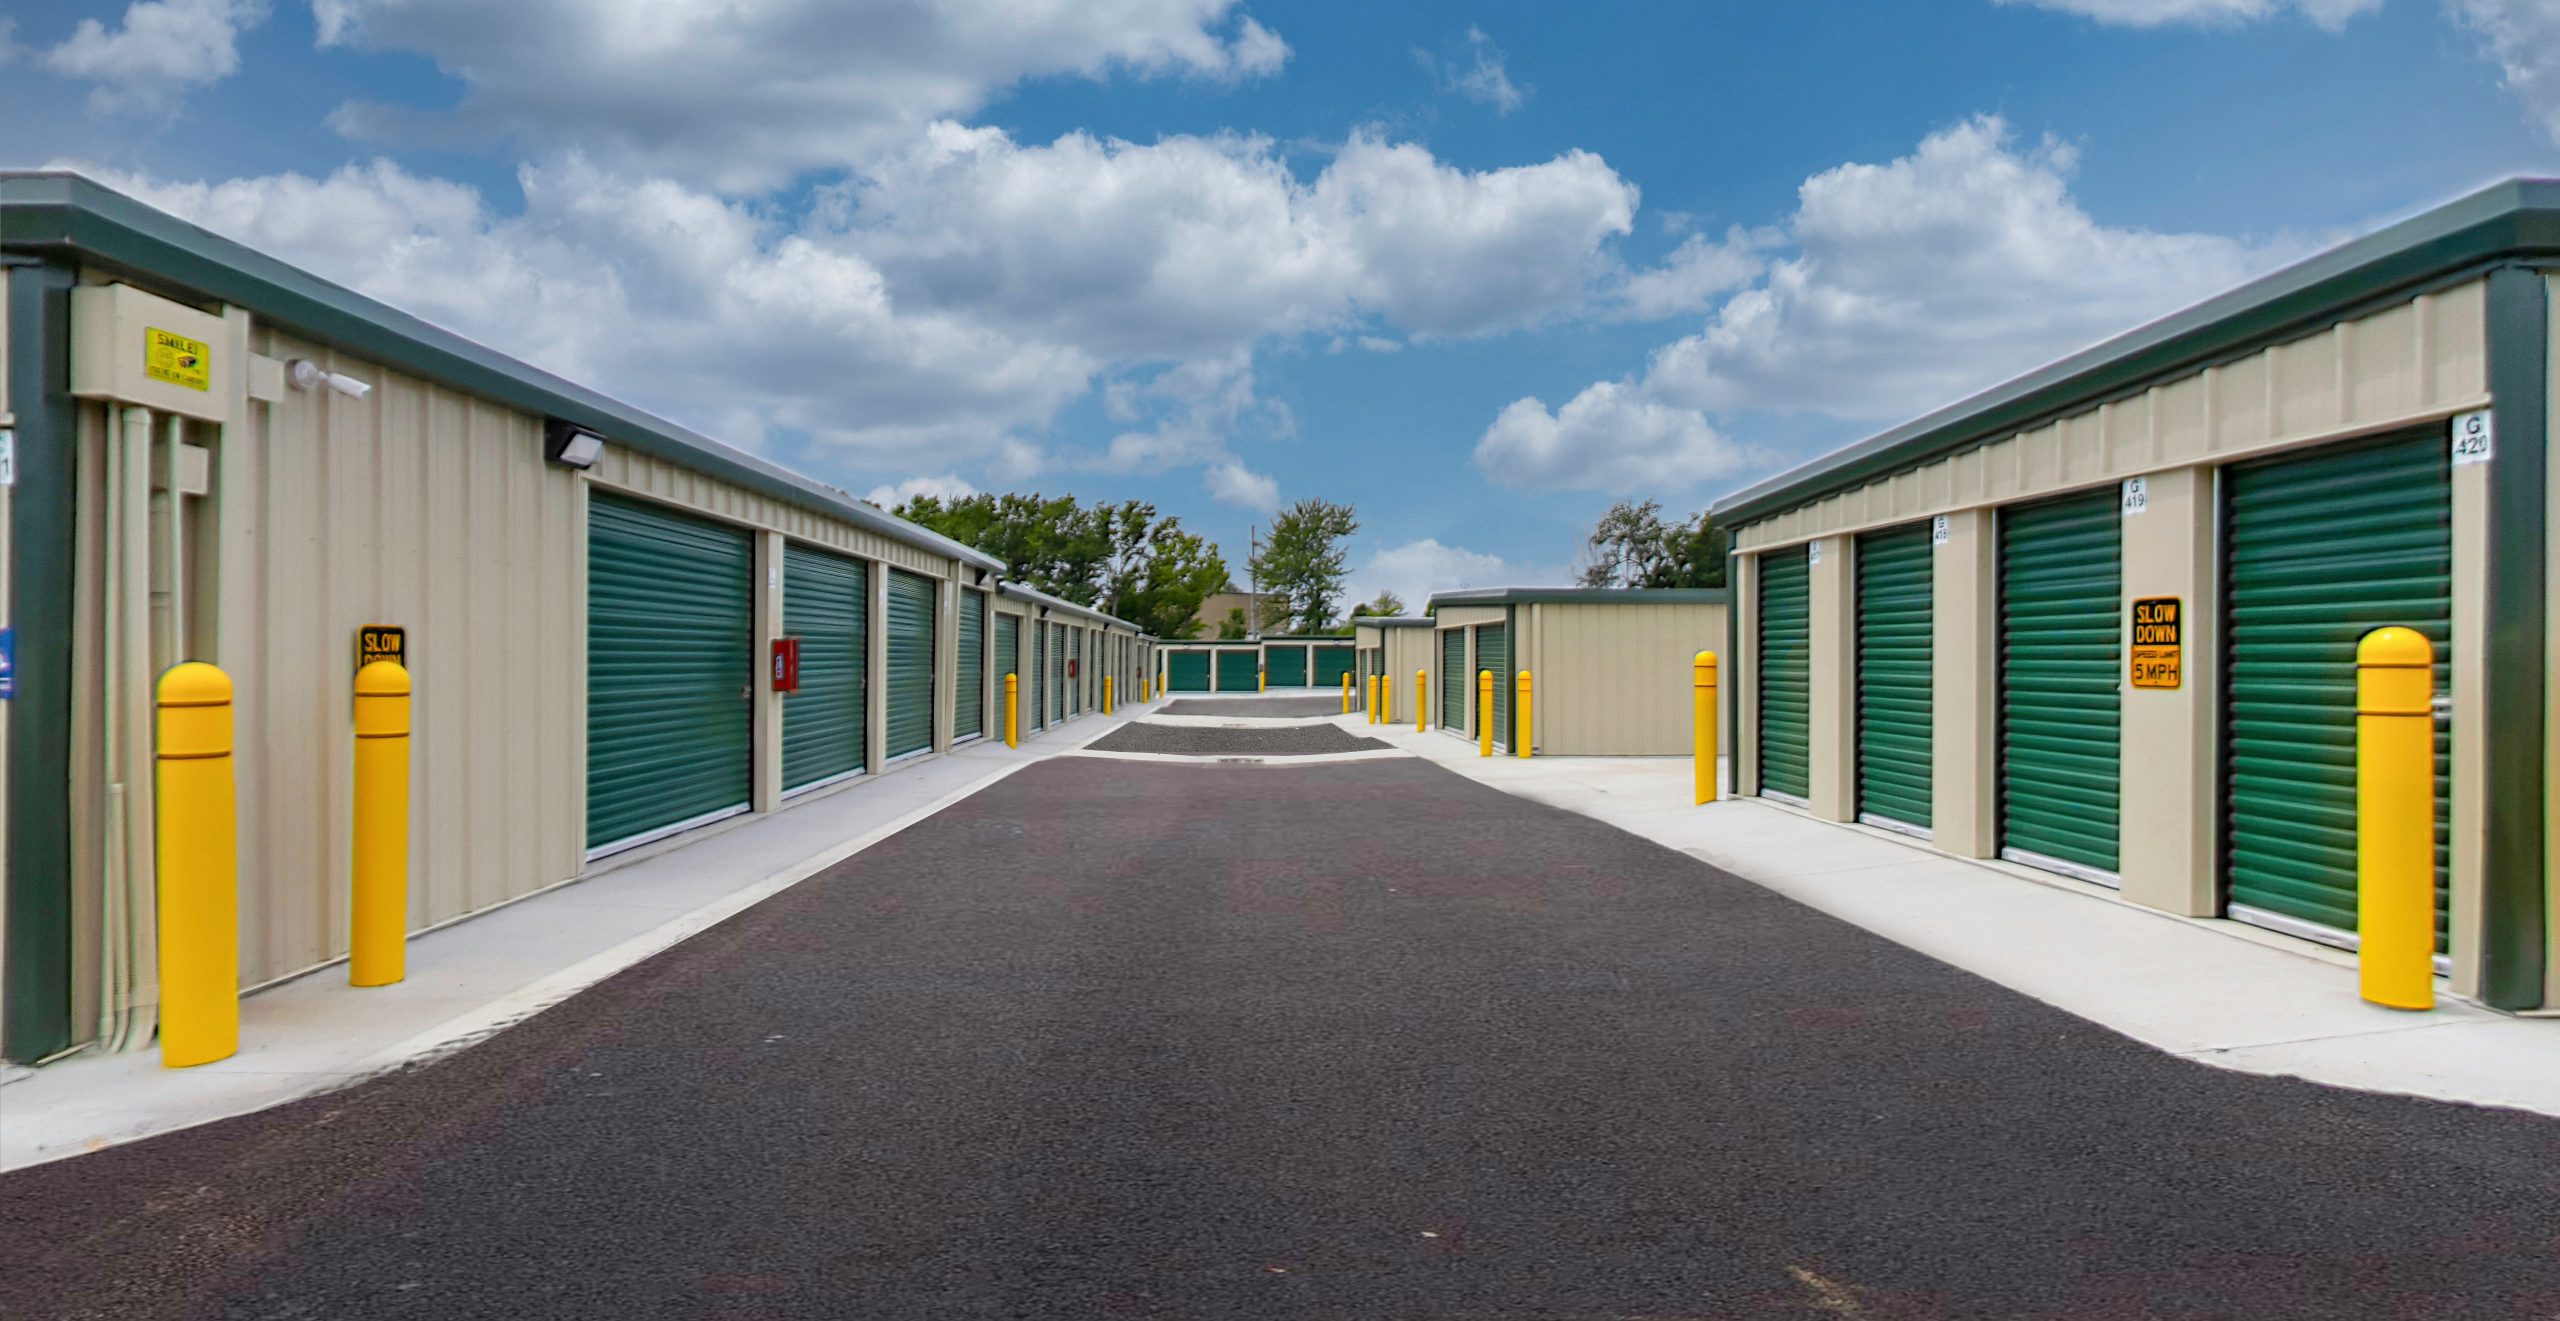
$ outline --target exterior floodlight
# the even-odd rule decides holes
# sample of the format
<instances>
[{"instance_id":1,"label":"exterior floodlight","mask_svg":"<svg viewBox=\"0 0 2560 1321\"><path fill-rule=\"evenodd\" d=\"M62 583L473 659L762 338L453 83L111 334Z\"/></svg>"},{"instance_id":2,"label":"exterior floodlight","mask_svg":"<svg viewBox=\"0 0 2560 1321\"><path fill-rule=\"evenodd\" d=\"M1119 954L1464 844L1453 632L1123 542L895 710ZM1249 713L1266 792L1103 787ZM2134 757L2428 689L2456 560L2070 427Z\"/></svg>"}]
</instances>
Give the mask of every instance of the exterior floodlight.
<instances>
[{"instance_id":1,"label":"exterior floodlight","mask_svg":"<svg viewBox=\"0 0 2560 1321\"><path fill-rule=\"evenodd\" d=\"M601 455L605 442L601 435L558 419L551 419L546 426L546 456L550 461L572 469L584 470L590 468Z\"/></svg>"},{"instance_id":2,"label":"exterior floodlight","mask_svg":"<svg viewBox=\"0 0 2560 1321\"><path fill-rule=\"evenodd\" d=\"M339 373L329 372L307 359L294 359L287 366L288 379L294 388L308 392L316 391L324 386L348 397L360 399L368 395L372 387L370 383Z\"/></svg>"}]
</instances>

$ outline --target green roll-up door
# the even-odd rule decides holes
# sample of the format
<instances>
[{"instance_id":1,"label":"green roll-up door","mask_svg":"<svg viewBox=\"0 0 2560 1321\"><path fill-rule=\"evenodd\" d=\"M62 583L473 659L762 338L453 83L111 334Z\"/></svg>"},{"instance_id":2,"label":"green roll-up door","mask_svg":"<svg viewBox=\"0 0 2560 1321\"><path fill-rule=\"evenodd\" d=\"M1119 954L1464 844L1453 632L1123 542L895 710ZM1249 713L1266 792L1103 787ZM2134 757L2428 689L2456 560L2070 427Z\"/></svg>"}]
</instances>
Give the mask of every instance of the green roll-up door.
<instances>
[{"instance_id":1,"label":"green roll-up door","mask_svg":"<svg viewBox=\"0 0 2560 1321\"><path fill-rule=\"evenodd\" d=\"M1068 708L1068 685L1066 659L1067 641L1064 625L1050 624L1045 627L1049 637L1046 721L1053 724L1063 722Z\"/></svg>"},{"instance_id":2,"label":"green roll-up door","mask_svg":"<svg viewBox=\"0 0 2560 1321\"><path fill-rule=\"evenodd\" d=\"M1170 689L1179 692L1204 692L1210 690L1211 667L1210 656L1208 652L1176 650L1166 653L1167 682Z\"/></svg>"},{"instance_id":3,"label":"green roll-up door","mask_svg":"<svg viewBox=\"0 0 2560 1321\"><path fill-rule=\"evenodd\" d=\"M997 714L1000 720L1003 714L1001 704L1004 700L1004 677L1009 674L1015 677L1015 719L1017 730L1028 727L1026 703L1030 695L1024 682L1020 660L1020 624L1017 617L1000 613L995 616L993 666L995 700L1000 704Z\"/></svg>"},{"instance_id":4,"label":"green roll-up door","mask_svg":"<svg viewBox=\"0 0 2560 1321\"><path fill-rule=\"evenodd\" d=\"M1803 800L1809 793L1809 646L1810 638L1809 555L1803 547L1759 556L1758 647L1758 752L1761 789Z\"/></svg>"},{"instance_id":5,"label":"green roll-up door","mask_svg":"<svg viewBox=\"0 0 2560 1321\"><path fill-rule=\"evenodd\" d=\"M860 770L865 756L865 723L868 568L861 562L788 542L784 555L784 633L801 641L800 689L783 699L783 783L786 791Z\"/></svg>"},{"instance_id":6,"label":"green roll-up door","mask_svg":"<svg viewBox=\"0 0 2560 1321\"><path fill-rule=\"evenodd\" d=\"M1311 648L1312 680L1314 686L1338 691L1345 676L1352 674L1356 651L1349 645Z\"/></svg>"},{"instance_id":7,"label":"green roll-up door","mask_svg":"<svg viewBox=\"0 0 2560 1321\"><path fill-rule=\"evenodd\" d=\"M892 569L888 584L886 756L893 758L929 749L933 744L934 668L934 580L903 571Z\"/></svg>"},{"instance_id":8,"label":"green roll-up door","mask_svg":"<svg viewBox=\"0 0 2560 1321\"><path fill-rule=\"evenodd\" d=\"M1258 650L1246 647L1220 648L1216 653L1217 689L1222 692L1255 692L1258 686Z\"/></svg>"},{"instance_id":9,"label":"green roll-up door","mask_svg":"<svg viewBox=\"0 0 2560 1321\"><path fill-rule=\"evenodd\" d=\"M1510 747L1512 733L1509 721L1509 695L1514 682L1509 668L1506 627L1500 625L1487 625L1476 628L1476 669L1480 672L1489 671L1493 674L1491 721L1494 742L1497 746Z\"/></svg>"},{"instance_id":10,"label":"green roll-up door","mask_svg":"<svg viewBox=\"0 0 2560 1321\"><path fill-rule=\"evenodd\" d=\"M640 839L676 826L747 810L750 794L750 695L755 678L752 609L753 560L750 537L742 530L596 492L588 509L587 845L591 851Z\"/></svg>"},{"instance_id":11,"label":"green roll-up door","mask_svg":"<svg viewBox=\"0 0 2560 1321\"><path fill-rule=\"evenodd\" d=\"M1045 728L1048 722L1045 693L1048 662L1048 625L1031 622L1032 638L1032 653L1028 672L1024 677L1023 689L1022 720L1025 727L1033 729Z\"/></svg>"},{"instance_id":12,"label":"green roll-up door","mask_svg":"<svg viewBox=\"0 0 2560 1321\"><path fill-rule=\"evenodd\" d=\"M1071 627L1067 630L1065 653L1068 659L1066 671L1068 681L1065 687L1068 715L1080 714L1084 708L1084 690L1089 680L1090 669L1084 664L1084 629Z\"/></svg>"},{"instance_id":13,"label":"green roll-up door","mask_svg":"<svg viewBox=\"0 0 2560 1321\"><path fill-rule=\"evenodd\" d=\"M1472 682L1467 672L1465 629L1452 628L1441 631L1441 709L1439 723L1443 730L1455 733L1464 733L1468 695Z\"/></svg>"},{"instance_id":14,"label":"green roll-up door","mask_svg":"<svg viewBox=\"0 0 2560 1321\"><path fill-rule=\"evenodd\" d=\"M2064 863L2111 877L2118 870L2121 643L2120 551L2122 516L2118 492L2110 487L2092 494L2000 510L2001 634L2001 840L2003 856L2035 864Z\"/></svg>"},{"instance_id":15,"label":"green roll-up door","mask_svg":"<svg viewBox=\"0 0 2560 1321\"><path fill-rule=\"evenodd\" d=\"M1271 644L1265 647L1264 662L1268 679L1268 686L1272 688L1300 688L1308 685L1308 648L1302 645Z\"/></svg>"},{"instance_id":16,"label":"green roll-up door","mask_svg":"<svg viewBox=\"0 0 2560 1321\"><path fill-rule=\"evenodd\" d=\"M1924 830L1932 824L1933 615L1932 550L1927 524L1859 536L1856 551L1857 602L1858 812Z\"/></svg>"},{"instance_id":17,"label":"green roll-up door","mask_svg":"<svg viewBox=\"0 0 2560 1321\"><path fill-rule=\"evenodd\" d=\"M2437 692L2448 691L2450 641L2450 474L2446 443L2440 433L2377 444L2342 447L2287 461L2235 467L2225 474L2226 654L2224 863L2231 916L2274 926L2301 922L2347 934L2357 929L2355 651L2364 634L2389 624L2415 628L2435 645ZM2442 721L2435 726L2437 949L2446 950L2450 731Z\"/></svg>"},{"instance_id":18,"label":"green roll-up door","mask_svg":"<svg viewBox=\"0 0 2560 1321\"><path fill-rule=\"evenodd\" d=\"M983 735L987 673L985 642L986 593L973 589L962 589L959 595L957 638L957 685L955 695L954 740Z\"/></svg>"}]
</instances>

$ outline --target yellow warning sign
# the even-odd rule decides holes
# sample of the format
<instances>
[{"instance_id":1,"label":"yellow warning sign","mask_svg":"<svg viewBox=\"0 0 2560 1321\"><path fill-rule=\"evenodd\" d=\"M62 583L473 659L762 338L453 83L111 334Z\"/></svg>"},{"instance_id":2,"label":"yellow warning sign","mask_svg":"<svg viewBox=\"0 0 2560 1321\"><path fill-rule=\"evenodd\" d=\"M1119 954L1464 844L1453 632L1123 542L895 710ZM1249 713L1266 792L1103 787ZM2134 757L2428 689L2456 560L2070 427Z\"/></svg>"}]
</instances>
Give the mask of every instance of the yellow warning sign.
<instances>
[{"instance_id":1,"label":"yellow warning sign","mask_svg":"<svg viewBox=\"0 0 2560 1321\"><path fill-rule=\"evenodd\" d=\"M152 379L199 391L210 391L210 351L206 343L154 327L147 327L146 373Z\"/></svg>"},{"instance_id":2,"label":"yellow warning sign","mask_svg":"<svg viewBox=\"0 0 2560 1321\"><path fill-rule=\"evenodd\" d=\"M366 625L358 630L357 670L377 660L386 660L405 665L405 628L400 626Z\"/></svg>"},{"instance_id":3,"label":"yellow warning sign","mask_svg":"<svg viewBox=\"0 0 2560 1321\"><path fill-rule=\"evenodd\" d=\"M2130 682L2135 688L2172 689L2180 688L2182 672L2182 603L2179 598L2143 598L2133 602L2130 656Z\"/></svg>"}]
</instances>

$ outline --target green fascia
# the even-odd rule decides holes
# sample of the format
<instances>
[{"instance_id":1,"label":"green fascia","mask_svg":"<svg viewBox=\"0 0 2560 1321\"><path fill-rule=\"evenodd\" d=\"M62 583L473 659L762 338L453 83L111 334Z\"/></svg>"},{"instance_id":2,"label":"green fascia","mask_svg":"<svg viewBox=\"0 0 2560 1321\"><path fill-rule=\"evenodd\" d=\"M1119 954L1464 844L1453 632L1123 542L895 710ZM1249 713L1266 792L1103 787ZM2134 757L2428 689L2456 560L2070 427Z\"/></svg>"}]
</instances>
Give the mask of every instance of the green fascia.
<instances>
[{"instance_id":1,"label":"green fascia","mask_svg":"<svg viewBox=\"0 0 2560 1321\"><path fill-rule=\"evenodd\" d=\"M1731 604L1732 592L1725 588L1568 588L1511 588L1465 589L1435 594L1429 601L1430 608L1538 604L1674 605L1687 604Z\"/></svg>"},{"instance_id":2,"label":"green fascia","mask_svg":"<svg viewBox=\"0 0 2560 1321\"><path fill-rule=\"evenodd\" d=\"M2487 811L2482 903L2481 1000L2495 1009L2516 1010L2540 1007L2543 995L2546 907L2545 804L2546 632L2549 312L2547 283L2542 272L2519 264L2490 271L2488 285L2488 367L2495 436L2487 525L2489 564L2485 619L2464 645L2484 647Z\"/></svg>"},{"instance_id":3,"label":"green fascia","mask_svg":"<svg viewBox=\"0 0 2560 1321\"><path fill-rule=\"evenodd\" d=\"M0 251L36 254L85 265L216 303L237 305L298 335L533 415L560 418L622 446L981 568L1002 572L1005 564L974 548L907 522L838 490L510 358L73 174L0 172Z\"/></svg>"},{"instance_id":4,"label":"green fascia","mask_svg":"<svg viewBox=\"0 0 2560 1321\"><path fill-rule=\"evenodd\" d=\"M2497 265L2560 257L2560 180L2510 179L2326 252L1719 500L1710 507L1716 524L1733 529L1907 469L2081 412L2167 379L2296 338L2390 301L2474 277Z\"/></svg>"},{"instance_id":5,"label":"green fascia","mask_svg":"<svg viewBox=\"0 0 2560 1321\"><path fill-rule=\"evenodd\" d=\"M77 271L67 263L35 263L6 267L7 377L14 398L3 402L14 416L15 465L9 585L17 688L10 704L7 811L10 826L0 900L5 906L5 985L0 985L0 1058L30 1064L58 1053L74 1043L70 773L76 412L68 380L69 302Z\"/></svg>"}]
</instances>

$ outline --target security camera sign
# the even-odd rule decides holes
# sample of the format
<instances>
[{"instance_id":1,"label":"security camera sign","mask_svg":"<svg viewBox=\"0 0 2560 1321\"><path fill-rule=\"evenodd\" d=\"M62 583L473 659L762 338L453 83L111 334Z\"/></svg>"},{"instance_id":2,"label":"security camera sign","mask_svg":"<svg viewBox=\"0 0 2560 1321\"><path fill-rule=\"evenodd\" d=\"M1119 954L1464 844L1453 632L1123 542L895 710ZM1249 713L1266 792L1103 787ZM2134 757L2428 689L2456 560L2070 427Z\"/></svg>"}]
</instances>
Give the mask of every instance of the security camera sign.
<instances>
[{"instance_id":1,"label":"security camera sign","mask_svg":"<svg viewBox=\"0 0 2560 1321\"><path fill-rule=\"evenodd\" d=\"M210 392L210 347L203 342L154 327L146 327L146 374L151 379L202 392Z\"/></svg>"}]
</instances>

